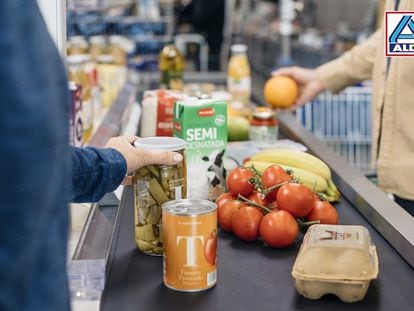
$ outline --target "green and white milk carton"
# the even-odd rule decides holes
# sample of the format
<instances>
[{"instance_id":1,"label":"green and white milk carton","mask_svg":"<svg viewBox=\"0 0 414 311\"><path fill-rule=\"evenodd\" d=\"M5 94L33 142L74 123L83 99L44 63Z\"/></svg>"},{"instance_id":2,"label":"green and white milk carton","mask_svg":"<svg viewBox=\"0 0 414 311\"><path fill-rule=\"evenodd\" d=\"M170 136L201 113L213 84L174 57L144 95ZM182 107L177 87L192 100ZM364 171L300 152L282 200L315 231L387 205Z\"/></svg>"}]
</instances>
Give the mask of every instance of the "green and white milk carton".
<instances>
[{"instance_id":1,"label":"green and white milk carton","mask_svg":"<svg viewBox=\"0 0 414 311\"><path fill-rule=\"evenodd\" d=\"M200 99L192 97L188 97L183 101L176 102L174 108L174 136L184 139L187 143L186 151L187 169L188 198L215 200L221 193L225 192L226 188L225 180L226 176L226 171L224 166L227 141L227 102L211 99Z\"/></svg>"}]
</instances>

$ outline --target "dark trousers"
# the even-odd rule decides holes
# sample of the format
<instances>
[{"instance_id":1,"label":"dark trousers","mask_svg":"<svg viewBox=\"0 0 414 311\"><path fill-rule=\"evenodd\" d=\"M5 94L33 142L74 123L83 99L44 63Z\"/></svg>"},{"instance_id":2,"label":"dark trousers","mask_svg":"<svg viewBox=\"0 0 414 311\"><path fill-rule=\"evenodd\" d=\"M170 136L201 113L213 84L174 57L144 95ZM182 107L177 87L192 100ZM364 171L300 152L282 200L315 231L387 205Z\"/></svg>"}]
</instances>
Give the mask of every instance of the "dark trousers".
<instances>
[{"instance_id":1,"label":"dark trousers","mask_svg":"<svg viewBox=\"0 0 414 311\"><path fill-rule=\"evenodd\" d=\"M407 200L402 198L395 195L394 194L395 202L398 204L403 208L410 214L414 217L414 201L410 200Z\"/></svg>"}]
</instances>

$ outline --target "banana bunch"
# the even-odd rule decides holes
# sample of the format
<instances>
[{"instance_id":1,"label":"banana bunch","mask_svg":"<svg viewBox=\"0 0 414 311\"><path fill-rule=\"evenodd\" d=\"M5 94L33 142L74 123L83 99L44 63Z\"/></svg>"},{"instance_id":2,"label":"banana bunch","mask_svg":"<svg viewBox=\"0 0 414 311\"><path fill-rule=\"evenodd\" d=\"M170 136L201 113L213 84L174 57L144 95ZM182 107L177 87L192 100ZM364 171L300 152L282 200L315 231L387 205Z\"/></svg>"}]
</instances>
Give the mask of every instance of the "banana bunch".
<instances>
[{"instance_id":1,"label":"banana bunch","mask_svg":"<svg viewBox=\"0 0 414 311\"><path fill-rule=\"evenodd\" d=\"M271 165L278 164L286 171L290 171L294 179L306 186L315 192L317 192L326 198L329 202L339 201L340 193L332 180L331 172L328 166L320 159L308 153L290 149L267 149L252 156L248 161L244 163L245 167L253 167L261 174L263 174L264 170Z\"/></svg>"}]
</instances>

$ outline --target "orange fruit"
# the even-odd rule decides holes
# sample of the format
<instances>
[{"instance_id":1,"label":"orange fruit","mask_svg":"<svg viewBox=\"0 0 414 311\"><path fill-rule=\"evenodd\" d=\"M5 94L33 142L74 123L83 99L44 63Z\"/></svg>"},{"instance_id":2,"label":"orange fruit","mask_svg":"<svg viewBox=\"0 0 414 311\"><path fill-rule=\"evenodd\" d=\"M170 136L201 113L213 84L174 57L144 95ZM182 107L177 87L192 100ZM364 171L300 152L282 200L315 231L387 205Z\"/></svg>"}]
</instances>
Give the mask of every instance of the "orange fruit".
<instances>
[{"instance_id":1,"label":"orange fruit","mask_svg":"<svg viewBox=\"0 0 414 311\"><path fill-rule=\"evenodd\" d=\"M264 96L265 100L275 108L287 108L293 105L297 99L298 93L298 87L296 82L291 78L287 76L275 76L267 80L264 87Z\"/></svg>"}]
</instances>

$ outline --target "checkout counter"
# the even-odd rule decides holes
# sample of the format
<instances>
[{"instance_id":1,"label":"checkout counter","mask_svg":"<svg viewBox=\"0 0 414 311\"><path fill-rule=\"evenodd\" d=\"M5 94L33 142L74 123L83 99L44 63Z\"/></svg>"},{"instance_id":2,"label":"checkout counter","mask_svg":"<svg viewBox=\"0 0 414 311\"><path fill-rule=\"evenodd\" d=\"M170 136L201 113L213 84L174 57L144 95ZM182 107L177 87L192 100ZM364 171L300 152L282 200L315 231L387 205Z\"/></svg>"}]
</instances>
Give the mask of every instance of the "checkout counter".
<instances>
[{"instance_id":1,"label":"checkout counter","mask_svg":"<svg viewBox=\"0 0 414 311\"><path fill-rule=\"evenodd\" d=\"M92 208L72 260L99 260L104 263L105 275L104 288L99 298L101 310L209 310L354 310L412 310L414 303L414 219L364 176L350 167L345 161L331 151L328 147L300 125L291 114L279 115L281 136L301 143L330 166L334 181L342 195L339 202L335 206L339 214L340 224L363 225L369 230L379 258L379 277L371 282L366 296L362 301L350 304L344 303L332 295L327 295L318 300L309 300L299 295L294 286L291 270L301 243L300 238L291 247L284 249L271 249L264 246L262 242L245 242L226 232L219 230L218 251L218 268L217 285L210 290L196 293L183 293L164 287L162 279L162 257L147 256L137 250L134 240L134 196L132 187L124 187L119 199L113 194L108 195ZM142 93L145 89L156 88L159 76L151 74L130 80L120 94L118 101L127 100L133 95ZM211 82L217 84L225 84L225 75L217 73L186 74L186 82ZM253 88L253 100L258 103L263 102L261 97L262 81L255 81ZM102 136L111 130L114 136L119 128L112 128L110 116L101 132ZM125 114L117 102L113 108L119 116Z\"/></svg>"}]
</instances>

